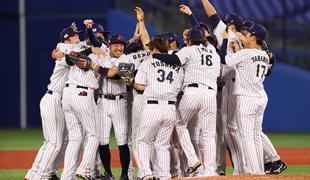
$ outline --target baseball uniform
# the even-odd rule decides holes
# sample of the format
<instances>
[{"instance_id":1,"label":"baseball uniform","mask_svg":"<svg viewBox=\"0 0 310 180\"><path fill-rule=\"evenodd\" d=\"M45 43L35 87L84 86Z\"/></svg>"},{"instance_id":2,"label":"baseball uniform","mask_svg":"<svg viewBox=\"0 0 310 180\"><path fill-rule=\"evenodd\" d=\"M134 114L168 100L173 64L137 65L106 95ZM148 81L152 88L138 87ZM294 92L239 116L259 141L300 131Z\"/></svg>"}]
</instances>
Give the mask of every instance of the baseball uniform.
<instances>
[{"instance_id":1,"label":"baseball uniform","mask_svg":"<svg viewBox=\"0 0 310 180\"><path fill-rule=\"evenodd\" d=\"M138 160L140 161L138 164L139 168L138 177L141 178L154 175L151 169L150 164L152 153L151 149L154 143L154 153L156 154L158 167L156 174L160 179L170 179L170 155L169 151L171 135L175 124L177 120L176 97L181 88L183 79L183 70L179 66L166 64L155 59L151 59L143 62L139 68L135 79L135 83L147 86L143 94L145 100L139 121L140 121L136 137Z\"/></svg>"},{"instance_id":2,"label":"baseball uniform","mask_svg":"<svg viewBox=\"0 0 310 180\"><path fill-rule=\"evenodd\" d=\"M55 60L55 64L54 68L53 73L50 78L50 83L47 87L47 92L42 98L40 102L40 111L42 119L42 124L43 132L45 140L36 157L31 169L30 169L25 177L27 179L41 179L48 178L51 174L55 174L58 167L60 163L63 159L63 153L60 153L66 150L67 141L68 140L64 141L66 135L65 128L65 123L64 114L61 105L61 99L63 91L68 74L69 70L69 66L66 62L64 57L58 60ZM81 48L81 44L68 44L60 43L56 46L58 50L64 53L68 53L73 50Z\"/></svg>"},{"instance_id":3,"label":"baseball uniform","mask_svg":"<svg viewBox=\"0 0 310 180\"><path fill-rule=\"evenodd\" d=\"M63 109L65 113L66 124L68 129L69 141L65 155L64 168L61 179L75 179L75 173L81 175L90 176L94 169L95 159L99 143L98 138L98 134L96 130L97 125L95 120L96 110L94 96L94 90L99 87L99 82L100 74L90 70L83 70L75 66L72 66L69 71L68 80L66 83L66 87L64 90L62 102L63 104ZM79 152L83 139L83 130L85 133L85 139L86 143L84 149L83 158L78 168L77 169ZM101 65L106 60L94 54L89 55L93 62Z\"/></svg>"},{"instance_id":4,"label":"baseball uniform","mask_svg":"<svg viewBox=\"0 0 310 180\"><path fill-rule=\"evenodd\" d=\"M182 48L181 50L176 53L180 61L184 68L185 74L183 88L184 94L181 99L179 106L180 116L181 114L181 121L176 125L181 145L187 157L190 167L194 165L198 160L192 145L187 142L190 142L188 133L186 127L187 123L197 114L197 120L201 127L200 132L202 135L202 145L204 157L204 169L200 174L209 176L216 175L216 144L215 140L216 120L216 109L217 79L220 73L220 58L213 45L209 43L205 46L201 44Z\"/></svg>"},{"instance_id":5,"label":"baseball uniform","mask_svg":"<svg viewBox=\"0 0 310 180\"><path fill-rule=\"evenodd\" d=\"M255 174L264 174L263 151L261 137L263 114L267 104L268 99L264 89L263 82L268 69L269 58L266 52L258 49L243 49L236 53L228 55L227 54L225 59L228 67L233 66L237 67L235 68L236 75L235 86L233 93L236 97L235 105L237 125L240 137L237 142L241 150L244 162L244 169L246 173Z\"/></svg>"},{"instance_id":6,"label":"baseball uniform","mask_svg":"<svg viewBox=\"0 0 310 180\"><path fill-rule=\"evenodd\" d=\"M217 145L217 157L218 171L225 171L226 157L226 141L227 141L234 167L233 175L237 175L243 173L242 166L242 160L241 151L236 142L238 138L237 127L237 123L235 118L234 109L235 96L233 95L233 91L235 83L234 84L235 78L235 71L234 67L227 67L226 65L222 65L222 74L225 85L222 90L221 105L221 120L222 128L219 127L217 133L218 138ZM223 40L223 34L227 26L224 22L220 20L213 32L217 39L219 46L222 46ZM241 42L237 38L235 34L230 30L228 32L228 44L233 41L237 42L241 47ZM227 54L233 53L233 49L227 46Z\"/></svg>"}]
</instances>

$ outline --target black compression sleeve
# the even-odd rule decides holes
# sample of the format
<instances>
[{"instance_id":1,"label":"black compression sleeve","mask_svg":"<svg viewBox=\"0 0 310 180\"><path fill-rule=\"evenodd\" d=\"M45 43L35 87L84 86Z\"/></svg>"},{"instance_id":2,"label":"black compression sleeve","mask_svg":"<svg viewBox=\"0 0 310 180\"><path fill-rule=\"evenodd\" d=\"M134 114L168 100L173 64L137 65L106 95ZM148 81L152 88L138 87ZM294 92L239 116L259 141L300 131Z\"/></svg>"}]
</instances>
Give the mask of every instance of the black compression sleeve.
<instances>
[{"instance_id":1,"label":"black compression sleeve","mask_svg":"<svg viewBox=\"0 0 310 180\"><path fill-rule=\"evenodd\" d=\"M109 69L110 68L102 67L100 66L98 70L98 73L103 76L107 76Z\"/></svg>"},{"instance_id":2,"label":"black compression sleeve","mask_svg":"<svg viewBox=\"0 0 310 180\"><path fill-rule=\"evenodd\" d=\"M89 29L87 29L88 36L93 46L97 47L101 47L102 46L102 42L97 38L91 28Z\"/></svg>"},{"instance_id":3,"label":"black compression sleeve","mask_svg":"<svg viewBox=\"0 0 310 180\"><path fill-rule=\"evenodd\" d=\"M113 76L115 77L107 77L110 79L116 80L120 80L122 78L118 75Z\"/></svg>"},{"instance_id":4,"label":"black compression sleeve","mask_svg":"<svg viewBox=\"0 0 310 180\"><path fill-rule=\"evenodd\" d=\"M225 57L227 53L227 49L228 39L223 39L223 42L221 47L220 48L220 54L219 54L221 59L221 63L224 64L226 64Z\"/></svg>"},{"instance_id":5,"label":"black compression sleeve","mask_svg":"<svg viewBox=\"0 0 310 180\"><path fill-rule=\"evenodd\" d=\"M199 24L196 18L193 13L189 16L190 23L192 27L199 26Z\"/></svg>"},{"instance_id":6,"label":"black compression sleeve","mask_svg":"<svg viewBox=\"0 0 310 180\"><path fill-rule=\"evenodd\" d=\"M79 53L86 55L87 56L92 53L92 52L91 48L88 48L84 50Z\"/></svg>"},{"instance_id":7,"label":"black compression sleeve","mask_svg":"<svg viewBox=\"0 0 310 180\"><path fill-rule=\"evenodd\" d=\"M179 59L177 55L173 54L153 54L153 58L155 58L159 60L168 64L175 65L181 65L180 59Z\"/></svg>"},{"instance_id":8,"label":"black compression sleeve","mask_svg":"<svg viewBox=\"0 0 310 180\"><path fill-rule=\"evenodd\" d=\"M213 33L213 31L218 25L220 21L220 17L216 14L213 15L209 17L208 18L208 23L210 27L210 29Z\"/></svg>"}]
</instances>

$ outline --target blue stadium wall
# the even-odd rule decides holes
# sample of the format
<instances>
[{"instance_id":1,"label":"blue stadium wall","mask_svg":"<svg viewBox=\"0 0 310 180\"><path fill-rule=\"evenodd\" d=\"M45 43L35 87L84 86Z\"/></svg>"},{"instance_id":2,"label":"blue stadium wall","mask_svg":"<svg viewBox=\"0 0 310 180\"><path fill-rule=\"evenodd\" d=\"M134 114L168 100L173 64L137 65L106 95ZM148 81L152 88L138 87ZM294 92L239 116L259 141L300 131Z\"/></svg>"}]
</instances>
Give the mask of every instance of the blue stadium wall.
<instances>
[{"instance_id":1,"label":"blue stadium wall","mask_svg":"<svg viewBox=\"0 0 310 180\"><path fill-rule=\"evenodd\" d=\"M56 1L46 0L44 4L38 3L34 0L26 0L27 60L27 120L28 127L40 127L41 123L39 111L39 101L46 91L46 87L49 82L49 78L52 72L54 63L50 56L52 50L58 41L61 29L69 25L72 21L76 21L79 27L83 27L83 19L87 18L91 18L107 27L111 32L123 34L127 40L134 34L135 21L133 17L116 10L107 10L115 7L112 0L104 1L96 0L89 4L85 4L84 0L76 0L73 5L71 1L62 1L60 6ZM309 94L310 90L310 73L293 67L279 63L275 67L272 76L266 79L265 85L269 98L264 120L264 130L269 131L279 131L310 132L310 120L308 113L310 98ZM4 25L1 28L2 39L1 48L4 52L2 54L2 68L0 74L4 79L0 89L2 97L2 101L0 109L1 115L0 127L19 127L20 121L20 114L19 59L19 44L18 4L18 0L5 0L1 2L0 11L0 23ZM156 33L151 27L148 27L151 35Z\"/></svg>"}]
</instances>

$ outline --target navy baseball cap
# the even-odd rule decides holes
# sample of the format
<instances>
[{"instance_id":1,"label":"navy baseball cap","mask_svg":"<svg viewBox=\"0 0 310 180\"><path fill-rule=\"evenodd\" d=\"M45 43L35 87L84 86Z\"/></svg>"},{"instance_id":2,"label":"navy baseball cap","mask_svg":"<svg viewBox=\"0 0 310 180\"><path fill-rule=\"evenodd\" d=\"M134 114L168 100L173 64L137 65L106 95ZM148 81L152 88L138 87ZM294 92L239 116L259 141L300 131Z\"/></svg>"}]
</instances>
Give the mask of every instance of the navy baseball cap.
<instances>
[{"instance_id":1,"label":"navy baseball cap","mask_svg":"<svg viewBox=\"0 0 310 180\"><path fill-rule=\"evenodd\" d=\"M187 35L187 39L191 40L194 39L205 39L205 32L203 28L201 27L193 27L195 28L191 28L188 33Z\"/></svg>"},{"instance_id":2,"label":"navy baseball cap","mask_svg":"<svg viewBox=\"0 0 310 180\"><path fill-rule=\"evenodd\" d=\"M95 34L97 32L104 33L108 34L109 32L110 31L105 31L105 30L101 24L94 23L92 26L92 30Z\"/></svg>"},{"instance_id":3,"label":"navy baseball cap","mask_svg":"<svg viewBox=\"0 0 310 180\"><path fill-rule=\"evenodd\" d=\"M254 23L253 21L246 20L242 22L242 29L248 30Z\"/></svg>"},{"instance_id":4,"label":"navy baseball cap","mask_svg":"<svg viewBox=\"0 0 310 180\"><path fill-rule=\"evenodd\" d=\"M178 37L175 33L169 32L166 33L167 39L169 42L170 43L174 41L178 41Z\"/></svg>"},{"instance_id":5,"label":"navy baseball cap","mask_svg":"<svg viewBox=\"0 0 310 180\"><path fill-rule=\"evenodd\" d=\"M77 34L79 34L83 31L78 31L77 27L75 23L76 22L73 22L70 27L67 27L63 29L60 33L60 41L63 42L68 39L68 38Z\"/></svg>"},{"instance_id":6,"label":"navy baseball cap","mask_svg":"<svg viewBox=\"0 0 310 180\"><path fill-rule=\"evenodd\" d=\"M143 50L143 46L141 40L136 41L138 42L134 42L130 44L128 44L124 50L124 53L127 54L133 53L139 51L139 50Z\"/></svg>"},{"instance_id":7,"label":"navy baseball cap","mask_svg":"<svg viewBox=\"0 0 310 180\"><path fill-rule=\"evenodd\" d=\"M264 40L266 36L266 34L267 32L265 27L264 26L253 23L251 27L247 28L248 32L255 36L256 37L261 40Z\"/></svg>"},{"instance_id":8,"label":"navy baseball cap","mask_svg":"<svg viewBox=\"0 0 310 180\"><path fill-rule=\"evenodd\" d=\"M228 24L232 24L236 25L236 26L238 29L242 27L242 18L236 14L234 13L235 14L230 14L226 15L225 19L224 20L225 23Z\"/></svg>"},{"instance_id":9,"label":"navy baseball cap","mask_svg":"<svg viewBox=\"0 0 310 180\"><path fill-rule=\"evenodd\" d=\"M118 34L113 34L115 35L112 35L109 41L109 44L123 44L125 47L127 43L124 39L122 35Z\"/></svg>"}]
</instances>

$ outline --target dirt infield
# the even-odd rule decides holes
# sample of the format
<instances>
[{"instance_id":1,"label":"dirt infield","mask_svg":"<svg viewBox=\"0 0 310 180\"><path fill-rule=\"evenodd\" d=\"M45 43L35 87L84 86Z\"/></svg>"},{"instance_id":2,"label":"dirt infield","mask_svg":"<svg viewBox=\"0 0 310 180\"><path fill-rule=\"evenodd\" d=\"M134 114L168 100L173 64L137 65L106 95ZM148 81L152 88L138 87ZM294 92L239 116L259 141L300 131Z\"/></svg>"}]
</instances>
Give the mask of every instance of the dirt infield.
<instances>
[{"instance_id":1,"label":"dirt infield","mask_svg":"<svg viewBox=\"0 0 310 180\"><path fill-rule=\"evenodd\" d=\"M37 152L36 150L31 150L27 151L0 151L0 169L26 169L30 168L35 157ZM285 160L289 165L310 165L310 148L278 148L277 150L281 157L281 159ZM111 163L112 167L120 167L120 163L119 159L118 150L112 150L111 152L112 158ZM230 166L230 163L227 164Z\"/></svg>"},{"instance_id":2,"label":"dirt infield","mask_svg":"<svg viewBox=\"0 0 310 180\"><path fill-rule=\"evenodd\" d=\"M240 176L226 176L208 177L201 177L183 178L178 178L174 180L186 180L190 179L197 180L254 180L252 179L259 180L308 180L310 179L310 175L244 175Z\"/></svg>"}]
</instances>

